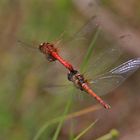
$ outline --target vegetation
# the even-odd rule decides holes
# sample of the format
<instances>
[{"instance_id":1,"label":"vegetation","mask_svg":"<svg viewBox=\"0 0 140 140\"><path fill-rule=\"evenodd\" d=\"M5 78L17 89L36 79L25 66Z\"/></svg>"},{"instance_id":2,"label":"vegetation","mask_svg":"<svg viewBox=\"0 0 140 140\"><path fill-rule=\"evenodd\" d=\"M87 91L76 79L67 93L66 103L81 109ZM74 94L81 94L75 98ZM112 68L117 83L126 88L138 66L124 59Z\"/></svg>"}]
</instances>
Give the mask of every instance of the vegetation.
<instances>
[{"instance_id":1,"label":"vegetation","mask_svg":"<svg viewBox=\"0 0 140 140\"><path fill-rule=\"evenodd\" d=\"M16 0L12 1L8 0L1 0L0 3L0 68L0 133L0 139L5 140L47 140L68 139L72 140L87 139L109 140L106 138L114 139L114 133L112 132L116 132L115 138L118 138L118 130L107 133L115 127L119 128L123 126L117 127L120 120L124 121L125 118L131 111L124 114L121 111L116 114L122 114L118 120L115 120L116 123L108 124L108 127L105 127L110 119L107 114L110 113L114 117L114 112L109 111L109 112L94 104L93 100L89 99L85 101L80 100L77 101L78 90L71 86L67 87L46 88L46 85L53 84L59 84L61 83L65 85L69 84L67 77L67 71L62 66L57 63L48 63L44 56L38 52L37 48L39 44L45 41L48 42L55 42L61 38L61 35L64 31L63 39L64 43L69 42L72 47L59 46L59 51L65 58L69 60L84 73L90 66L90 64L96 61L97 56L102 56L100 52L105 50L114 43L111 39L110 43L105 37L104 33L100 34L101 30L97 29L89 45L85 44L79 46L75 43L71 42L74 34L86 21L71 1L61 0L51 0L53 1L45 0L28 0L20 1ZM100 73L105 70L112 61L106 58L103 59L107 63L100 66L98 70L95 66L95 70L93 76ZM20 40L31 45L34 49L22 46L16 42ZM114 105L118 96L114 96L114 99L110 100ZM83 58L81 63L81 57L74 54L77 52L81 53ZM132 96L130 96L125 103L129 103ZM124 96L119 96L123 98L119 103L121 108L121 101L124 101ZM107 6L112 4L103 2ZM123 58L127 58L128 55L124 55ZM93 131L94 135L90 135ZM100 127L103 130L100 132ZM120 93L124 91L117 91ZM103 128L99 125L104 126ZM105 98L108 99L109 96Z\"/></svg>"}]
</instances>

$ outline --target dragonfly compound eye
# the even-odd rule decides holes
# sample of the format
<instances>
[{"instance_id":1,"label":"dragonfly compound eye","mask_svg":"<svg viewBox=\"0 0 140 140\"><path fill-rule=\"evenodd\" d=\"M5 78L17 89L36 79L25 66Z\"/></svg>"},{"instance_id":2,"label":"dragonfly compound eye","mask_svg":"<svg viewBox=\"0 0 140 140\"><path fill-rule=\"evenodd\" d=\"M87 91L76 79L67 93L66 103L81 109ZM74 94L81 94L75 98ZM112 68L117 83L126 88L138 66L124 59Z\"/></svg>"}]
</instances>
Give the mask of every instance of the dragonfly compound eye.
<instances>
[{"instance_id":1,"label":"dragonfly compound eye","mask_svg":"<svg viewBox=\"0 0 140 140\"><path fill-rule=\"evenodd\" d=\"M45 43L41 43L39 46L39 50L42 52L43 52Z\"/></svg>"}]
</instances>

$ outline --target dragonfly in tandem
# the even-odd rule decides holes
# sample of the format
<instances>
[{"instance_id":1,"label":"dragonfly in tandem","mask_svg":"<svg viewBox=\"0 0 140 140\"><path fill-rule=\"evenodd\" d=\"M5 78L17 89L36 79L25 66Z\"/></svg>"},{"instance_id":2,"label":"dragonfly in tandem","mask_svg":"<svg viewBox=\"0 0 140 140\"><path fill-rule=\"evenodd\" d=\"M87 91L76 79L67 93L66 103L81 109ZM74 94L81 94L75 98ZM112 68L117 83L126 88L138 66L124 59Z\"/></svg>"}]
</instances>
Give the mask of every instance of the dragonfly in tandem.
<instances>
[{"instance_id":1,"label":"dragonfly in tandem","mask_svg":"<svg viewBox=\"0 0 140 140\"><path fill-rule=\"evenodd\" d=\"M102 98L95 93L104 94L111 91L115 88L117 87L125 80L137 70L140 68L140 58L135 58L127 61L109 71L104 74L99 75L98 77L93 80L88 81L76 68L69 62L64 59L59 54L57 49L54 44L48 43L49 42L44 42L39 45L39 49L46 57L49 62L58 61L67 69L69 70L68 74L67 76L69 81L73 82L74 85L79 89L86 92L92 96L103 106L107 109L111 108L110 107ZM85 39L85 35L90 34L91 37L92 33L92 29L93 30L95 30L96 26L93 27L93 18L88 24L84 25L84 29L82 26L82 31L78 32L78 35L80 35L80 37ZM108 51L106 52L110 52L112 51ZM93 89L92 87L93 85Z\"/></svg>"},{"instance_id":2,"label":"dragonfly in tandem","mask_svg":"<svg viewBox=\"0 0 140 140\"><path fill-rule=\"evenodd\" d=\"M44 43L39 46L39 49L46 55L49 62L55 61L57 60L66 67L69 71L68 76L67 76L69 81L73 82L75 86L81 90L86 92L90 94L92 96L101 104L107 109L111 108L110 107L110 105L109 105L100 98L95 92L96 90L97 91L99 91L99 88L103 90L104 94L106 93L104 92L108 92L119 86L122 82L126 79L138 69L140 68L140 58L138 58L132 59L120 65L106 73L99 76L95 79L88 82L83 75L79 73L79 71L74 68L69 62L65 60L58 54L57 49L58 48L55 48L53 44L48 43ZM92 83L94 87L95 85L95 90L92 90L90 86ZM107 86L103 86L104 83ZM99 86L100 84L100 88Z\"/></svg>"}]
</instances>

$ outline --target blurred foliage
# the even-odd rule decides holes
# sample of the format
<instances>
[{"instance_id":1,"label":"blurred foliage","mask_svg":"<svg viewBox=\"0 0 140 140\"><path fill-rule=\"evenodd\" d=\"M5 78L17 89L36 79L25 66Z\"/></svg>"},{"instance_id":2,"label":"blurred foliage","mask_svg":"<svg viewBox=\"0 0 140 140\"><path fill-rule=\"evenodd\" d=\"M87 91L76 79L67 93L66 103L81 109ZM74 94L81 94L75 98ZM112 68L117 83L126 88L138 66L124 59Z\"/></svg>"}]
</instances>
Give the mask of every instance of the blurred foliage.
<instances>
[{"instance_id":1,"label":"blurred foliage","mask_svg":"<svg viewBox=\"0 0 140 140\"><path fill-rule=\"evenodd\" d=\"M0 110L0 139L5 140L25 140L32 139L42 127L46 122L50 122L63 114L65 106L69 99L76 94L76 90L72 91L68 88L63 87L66 89L64 91L60 89L56 89L55 92L62 93L56 96L56 95L49 93L54 91L51 89L45 89L44 87L49 83L60 83L61 80L63 84L68 84L66 77L67 72L60 66L55 63L51 64L46 62L46 58L36 51L37 45L43 41L54 41L58 39L61 33L65 32L64 40L68 38L84 24L85 22L82 16L76 9L73 4L71 0L26 0L22 1L14 0L0 0L0 42L1 40L0 49ZM41 137L42 140L47 138L51 139L58 125L53 125L48 129L46 130ZM74 111L82 108L87 105L91 103L79 102L72 100L72 104L70 109ZM96 57L101 50L105 42L111 46L113 44L107 42L103 36L102 41L98 40L97 44L100 48L96 48L97 55L94 51L92 58ZM32 45L34 45L35 49L34 50L21 47L17 44L17 39L20 39ZM87 50L88 44L87 47L81 47L79 53L83 54ZM104 70L103 65L97 70L95 67L95 73L99 73ZM64 55L73 61L75 60L75 57L69 57L66 52ZM73 51L72 55L76 57L77 51ZM81 58L79 57L77 63L79 66ZM74 46L71 48L66 48L67 50L75 48ZM78 51L79 48L75 47ZM106 48L104 46L104 51Z\"/></svg>"},{"instance_id":2,"label":"blurred foliage","mask_svg":"<svg viewBox=\"0 0 140 140\"><path fill-rule=\"evenodd\" d=\"M0 129L1 133L0 135L0 139L9 139L13 140L26 139L30 139L34 136L36 132L44 122L48 119L56 116L61 114L61 110L64 111L61 107L65 101L61 96L56 97L48 94L42 90L42 83L47 84L45 79L49 79L49 75L47 75L47 69L49 69L44 59L40 58L39 54L29 49L19 48L16 42L17 37L26 41L29 42L33 41L52 40L58 36L64 29L68 21L68 19L72 10L72 6L70 1L58 0L60 1L33 0L27 1L15 1L5 0L0 2L0 20L1 24L0 29L1 34L0 38L1 42L1 55L0 68L1 85L0 90Z\"/></svg>"},{"instance_id":3,"label":"blurred foliage","mask_svg":"<svg viewBox=\"0 0 140 140\"><path fill-rule=\"evenodd\" d=\"M68 101L65 100L65 96L69 99L68 95L55 96L50 94L43 90L48 81L53 81L57 79L59 72L57 69L61 69L59 67L53 68L53 66L47 64L45 59L36 50L32 50L22 47L17 43L17 38L28 43L33 42L31 45L36 45L35 48L36 48L39 42L46 41L51 41L57 39L62 32L66 29L73 31L76 29L70 29L73 23L71 22L74 12L71 1L60 0L58 1L55 0L51 1L41 0L19 1L15 0L13 1L7 0L5 1L0 1L0 15L1 27L0 25L1 54L0 67L1 86L0 89L0 113L1 111L0 120L0 131L1 129L0 139L9 139L13 140L24 139L30 139L34 137L36 133L43 124L45 122L62 114L63 110L64 110L63 105ZM51 79L55 72L56 79ZM78 13L74 17L74 18L78 17ZM46 130L46 134L44 137L48 134ZM80 25L78 23L77 27Z\"/></svg>"}]
</instances>

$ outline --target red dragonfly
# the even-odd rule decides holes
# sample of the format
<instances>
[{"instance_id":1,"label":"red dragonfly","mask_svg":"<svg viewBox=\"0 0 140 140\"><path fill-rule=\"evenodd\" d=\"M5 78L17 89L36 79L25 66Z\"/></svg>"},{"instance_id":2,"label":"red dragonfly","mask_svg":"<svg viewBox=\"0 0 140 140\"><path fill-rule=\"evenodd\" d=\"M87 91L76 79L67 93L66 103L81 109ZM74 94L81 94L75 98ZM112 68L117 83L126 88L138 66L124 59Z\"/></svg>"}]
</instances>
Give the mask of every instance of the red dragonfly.
<instances>
[{"instance_id":1,"label":"red dragonfly","mask_svg":"<svg viewBox=\"0 0 140 140\"><path fill-rule=\"evenodd\" d=\"M108 109L111 107L101 99L96 93L105 94L107 92L109 92L115 88L116 88L126 79L137 70L140 68L140 58L135 58L137 59L132 59L122 64L106 73L99 76L96 79L92 80L89 82L85 79L83 75L82 75L77 71L70 71L68 74L68 80L73 82L76 87L83 91L83 90L91 95L101 104L107 109ZM93 88L91 88L92 86L93 83Z\"/></svg>"},{"instance_id":2,"label":"red dragonfly","mask_svg":"<svg viewBox=\"0 0 140 140\"><path fill-rule=\"evenodd\" d=\"M72 65L73 64L71 64L67 61L62 58L59 54L57 50L57 48L55 48L53 44L47 43L43 43L39 45L39 47L40 51L46 55L47 56L47 60L50 62L58 60L62 65L65 65L63 66L69 70L69 71L73 71L74 69Z\"/></svg>"},{"instance_id":3,"label":"red dragonfly","mask_svg":"<svg viewBox=\"0 0 140 140\"><path fill-rule=\"evenodd\" d=\"M46 42L42 43L38 47L40 51L44 54L45 54L46 57L49 62L52 62L57 60L58 61L67 69L70 71L73 71L74 69L72 64L71 64L60 56L58 52L58 48L56 46L58 45L52 43ZM62 46L60 47L64 46L68 46L69 45L70 47L70 44L77 41L82 43L83 41L86 42L86 40L91 39L89 38L93 36L93 35L97 29L98 25L95 25L93 26L95 18L94 17L90 19L84 26L80 28L80 30L76 33L68 40L67 40L65 44L61 44ZM20 45L26 47L28 46L29 48L36 49L35 47L31 47L33 46L22 41L18 40L18 43L20 43Z\"/></svg>"},{"instance_id":4,"label":"red dragonfly","mask_svg":"<svg viewBox=\"0 0 140 140\"><path fill-rule=\"evenodd\" d=\"M82 74L80 74L77 70L73 68L73 66L61 57L59 55L56 48L51 44L47 43L44 43L39 46L39 47L42 52L46 55L47 53L47 58L50 62L58 60L61 64L63 64L68 70L69 68L68 79L68 80L73 82L75 86L81 90L86 92L93 96L95 99L107 109L108 109L111 107L101 99L96 93L99 89L97 91L97 87L98 88L102 89L103 87L103 92L105 93L105 88L109 89L107 90L111 90L114 88L118 86L127 78L140 67L140 58L132 59L113 69L107 73L100 76L96 79L95 79L89 83L87 81ZM90 86L91 83L93 83L95 87L95 88L93 91ZM106 85L104 89L103 86L103 85L100 84L105 84ZM100 85L100 88L99 86Z\"/></svg>"},{"instance_id":5,"label":"red dragonfly","mask_svg":"<svg viewBox=\"0 0 140 140\"><path fill-rule=\"evenodd\" d=\"M126 79L140 67L140 58L132 59L111 70L108 72L99 76L93 80L89 82L85 79L83 75L79 73L79 71L73 67L73 65L61 57L58 52L56 46L55 48L54 44L48 43L43 43L39 45L39 50L47 56L47 60L50 62L58 60L63 66L69 70L68 76L68 80L73 82L73 83L77 88L90 94L91 95L101 104L107 109L108 109L111 107L101 99L96 93L103 94L112 90L117 87ZM84 40L84 41L89 38L93 35L93 30L96 31L94 30L98 27L96 26L93 27L93 20L90 20L90 22L84 26L84 28L77 33L76 36L78 35L79 39L78 41ZM100 59L104 57L105 54L105 57L112 56L113 56L113 60L112 62L116 60L118 57L117 53L119 54L118 49L117 51L111 48L112 49L109 48ZM93 85L93 90L92 87L92 83ZM109 58L112 59L111 57ZM102 61L104 60L103 58Z\"/></svg>"}]
</instances>

